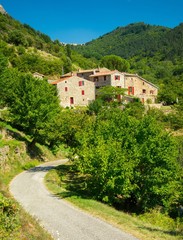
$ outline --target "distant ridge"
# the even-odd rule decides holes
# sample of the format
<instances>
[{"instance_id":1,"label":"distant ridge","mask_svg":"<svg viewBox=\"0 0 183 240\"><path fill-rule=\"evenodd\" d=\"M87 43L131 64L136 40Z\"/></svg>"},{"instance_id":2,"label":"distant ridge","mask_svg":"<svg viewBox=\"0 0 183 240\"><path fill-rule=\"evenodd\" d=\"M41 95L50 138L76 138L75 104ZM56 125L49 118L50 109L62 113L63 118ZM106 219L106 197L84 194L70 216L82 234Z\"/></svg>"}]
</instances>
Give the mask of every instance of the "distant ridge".
<instances>
[{"instance_id":1,"label":"distant ridge","mask_svg":"<svg viewBox=\"0 0 183 240\"><path fill-rule=\"evenodd\" d=\"M7 13L2 5L0 3L0 13L4 14L8 14Z\"/></svg>"}]
</instances>

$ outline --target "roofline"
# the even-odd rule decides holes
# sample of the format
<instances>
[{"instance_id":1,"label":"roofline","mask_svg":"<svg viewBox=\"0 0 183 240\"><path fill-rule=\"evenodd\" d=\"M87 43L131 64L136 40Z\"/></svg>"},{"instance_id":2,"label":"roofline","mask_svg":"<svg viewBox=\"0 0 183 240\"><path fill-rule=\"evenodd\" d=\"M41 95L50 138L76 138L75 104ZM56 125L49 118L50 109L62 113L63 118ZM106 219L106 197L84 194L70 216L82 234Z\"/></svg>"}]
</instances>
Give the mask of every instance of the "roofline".
<instances>
[{"instance_id":1,"label":"roofline","mask_svg":"<svg viewBox=\"0 0 183 240\"><path fill-rule=\"evenodd\" d=\"M56 85L61 82L68 80L72 78L78 78L78 80L83 81L92 82L84 78L82 78L76 75L73 76L71 76L65 77L60 79L50 83L50 84L55 85Z\"/></svg>"},{"instance_id":2,"label":"roofline","mask_svg":"<svg viewBox=\"0 0 183 240\"><path fill-rule=\"evenodd\" d=\"M114 71L104 72L99 72L95 74L90 75L89 77L94 77L97 76L95 77L99 76L103 76L115 74L115 73L124 74L122 73L121 72L117 70L112 70Z\"/></svg>"},{"instance_id":3,"label":"roofline","mask_svg":"<svg viewBox=\"0 0 183 240\"><path fill-rule=\"evenodd\" d=\"M145 82L149 84L158 89L159 89L159 87L152 83L143 78L137 74L124 73L124 75L126 75L138 77Z\"/></svg>"}]
</instances>

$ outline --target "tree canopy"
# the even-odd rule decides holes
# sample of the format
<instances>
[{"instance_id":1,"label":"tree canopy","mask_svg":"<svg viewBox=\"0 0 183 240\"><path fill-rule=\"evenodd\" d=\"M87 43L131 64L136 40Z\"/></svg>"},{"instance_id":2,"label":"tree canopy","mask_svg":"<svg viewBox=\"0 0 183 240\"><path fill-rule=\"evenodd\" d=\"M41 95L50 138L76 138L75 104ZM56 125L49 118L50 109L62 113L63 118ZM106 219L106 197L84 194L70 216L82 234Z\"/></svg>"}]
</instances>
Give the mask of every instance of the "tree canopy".
<instances>
[{"instance_id":1,"label":"tree canopy","mask_svg":"<svg viewBox=\"0 0 183 240\"><path fill-rule=\"evenodd\" d=\"M4 102L4 103L8 108L10 112L10 116L11 120L17 127L21 129L26 133L31 136L33 142L37 141L45 144L49 144L50 139L46 137L49 125L54 122L52 121L60 111L60 108L58 99L57 94L53 86L47 83L47 81L34 78L30 75L20 73L15 70L11 70L7 69L1 77L0 86L0 95Z\"/></svg>"},{"instance_id":2,"label":"tree canopy","mask_svg":"<svg viewBox=\"0 0 183 240\"><path fill-rule=\"evenodd\" d=\"M114 70L115 69L122 72L128 72L130 67L130 65L128 61L118 56L114 55L106 55L108 56L104 56L100 61L101 66L103 66L110 69L110 70Z\"/></svg>"}]
</instances>

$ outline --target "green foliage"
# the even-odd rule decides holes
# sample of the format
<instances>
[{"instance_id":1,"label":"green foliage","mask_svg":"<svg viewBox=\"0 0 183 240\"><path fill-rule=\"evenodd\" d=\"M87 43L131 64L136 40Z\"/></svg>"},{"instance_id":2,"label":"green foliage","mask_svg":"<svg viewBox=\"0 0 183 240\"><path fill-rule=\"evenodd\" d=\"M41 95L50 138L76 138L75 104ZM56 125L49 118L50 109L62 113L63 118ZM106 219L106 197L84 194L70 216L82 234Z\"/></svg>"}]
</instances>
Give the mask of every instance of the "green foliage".
<instances>
[{"instance_id":1,"label":"green foliage","mask_svg":"<svg viewBox=\"0 0 183 240\"><path fill-rule=\"evenodd\" d=\"M14 233L18 233L18 229L20 228L20 222L18 216L18 209L14 202L11 200L5 197L0 193L0 237L2 237L2 239L8 239L12 239L11 236L12 234L15 238L17 234ZM7 238L5 238L6 236Z\"/></svg>"},{"instance_id":2,"label":"green foliage","mask_svg":"<svg viewBox=\"0 0 183 240\"><path fill-rule=\"evenodd\" d=\"M153 225L153 226L160 227L164 229L169 229L174 228L175 230L176 226L176 222L171 218L167 215L163 214L160 209L156 208L157 209L154 209L150 211L139 216L140 219L147 223L149 223Z\"/></svg>"},{"instance_id":3,"label":"green foliage","mask_svg":"<svg viewBox=\"0 0 183 240\"><path fill-rule=\"evenodd\" d=\"M26 46L28 45L28 41L27 43L26 40L23 34L20 30L16 30L12 31L9 35L9 37L8 42L16 45L17 46L19 45Z\"/></svg>"},{"instance_id":4,"label":"green foliage","mask_svg":"<svg viewBox=\"0 0 183 240\"><path fill-rule=\"evenodd\" d=\"M145 108L143 104L141 103L139 99L134 99L134 101L129 103L125 105L125 107L124 111L128 113L128 115L135 117L138 119L142 118L144 116L144 112Z\"/></svg>"},{"instance_id":5,"label":"green foliage","mask_svg":"<svg viewBox=\"0 0 183 240\"><path fill-rule=\"evenodd\" d=\"M6 57L1 53L0 54L0 75L1 75L3 71L7 68L8 64L8 61Z\"/></svg>"},{"instance_id":6,"label":"green foliage","mask_svg":"<svg viewBox=\"0 0 183 240\"><path fill-rule=\"evenodd\" d=\"M177 149L176 144L174 140L168 133L164 132L164 129L151 117L145 116L139 125L138 129L138 133L136 136L140 153L138 166L136 167L135 176L135 182L138 186L134 193L133 193L136 199L138 205L144 210L152 208L158 205L163 206L165 211L170 211L173 204L177 204L177 200L179 199L180 187L180 183L179 181L181 172L176 160L177 156ZM172 191L174 193L172 196ZM174 190L177 189L177 192Z\"/></svg>"},{"instance_id":7,"label":"green foliage","mask_svg":"<svg viewBox=\"0 0 183 240\"><path fill-rule=\"evenodd\" d=\"M28 162L22 166L23 171L24 170L28 170L32 168L33 168L38 165L39 162L36 160L34 161L32 161Z\"/></svg>"},{"instance_id":8,"label":"green foliage","mask_svg":"<svg viewBox=\"0 0 183 240\"><path fill-rule=\"evenodd\" d=\"M118 207L122 207L131 211L146 211L160 205L164 211L171 211L173 207L177 204L180 199L180 177L181 175L180 168L176 160L177 154L177 147L175 142L171 136L164 131L163 127L157 123L155 119L149 116L137 118L129 115L127 111L122 111L117 108L102 108L88 126L85 120L85 125L76 135L79 144L76 151L76 156L73 160L78 170L86 176L86 189L94 197L110 204L118 205Z\"/></svg>"},{"instance_id":9,"label":"green foliage","mask_svg":"<svg viewBox=\"0 0 183 240\"><path fill-rule=\"evenodd\" d=\"M23 72L32 72L32 73L36 71L46 75L58 75L62 74L62 68L65 73L80 68L89 68L96 67L93 60L89 60L85 58L81 55L72 50L70 45L66 45L61 44L58 40L52 41L50 37L40 32L35 30L27 24L22 24L12 18L8 15L4 15L0 14L0 20L1 24L0 33L0 49L2 52L8 59L11 65L16 68ZM44 54L44 56L42 56L43 51L52 55L53 55L51 59ZM30 53L30 49L34 50ZM10 43L11 45L7 44L5 43ZM41 52L36 50L41 50ZM53 56L55 57L53 60Z\"/></svg>"},{"instance_id":10,"label":"green foliage","mask_svg":"<svg viewBox=\"0 0 183 240\"><path fill-rule=\"evenodd\" d=\"M16 71L6 71L2 77L0 85L1 93L1 97L9 108L11 120L15 125L21 129L26 133L32 137L33 141L37 141L45 144L49 144L49 139L44 137L46 136L50 126L52 124L53 120L60 111L59 102L54 87L47 83L46 81L37 79L34 78L30 75L21 74ZM8 84L3 85L6 81Z\"/></svg>"},{"instance_id":11,"label":"green foliage","mask_svg":"<svg viewBox=\"0 0 183 240\"><path fill-rule=\"evenodd\" d=\"M130 67L130 65L128 61L124 59L121 58L121 57L114 55L107 55L102 58L100 62L101 66L105 67L111 70L114 70L115 69L122 72L128 72Z\"/></svg>"}]
</instances>

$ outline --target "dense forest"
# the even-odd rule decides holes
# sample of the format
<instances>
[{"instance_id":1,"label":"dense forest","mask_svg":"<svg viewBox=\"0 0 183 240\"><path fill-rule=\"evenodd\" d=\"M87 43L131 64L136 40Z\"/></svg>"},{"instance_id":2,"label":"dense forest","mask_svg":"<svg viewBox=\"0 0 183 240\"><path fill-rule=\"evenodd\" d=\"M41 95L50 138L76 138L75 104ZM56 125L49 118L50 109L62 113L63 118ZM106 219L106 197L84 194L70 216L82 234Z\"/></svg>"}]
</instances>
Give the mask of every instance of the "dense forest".
<instances>
[{"instance_id":1,"label":"dense forest","mask_svg":"<svg viewBox=\"0 0 183 240\"><path fill-rule=\"evenodd\" d=\"M58 40L53 41L47 36L33 29L28 25L20 23L7 15L0 14L0 129L8 124L25 134L28 139L27 146L32 149L38 144L44 145L55 154L63 147L68 149L73 173L79 176L81 180L76 189L87 198L92 198L121 210L137 214L143 214L155 209L160 213L170 217L180 226L179 233L182 237L182 217L179 210L183 203L183 136L182 132L183 126L183 45L183 25L171 29L147 25L143 23L132 24L124 28L118 28L114 31L82 46L75 47L61 44ZM61 74L79 68L87 69L99 65L111 67L117 66L121 71L137 72L142 76L155 83L160 87L159 101L164 101L168 106L169 113L162 110L146 108L137 100L122 107L122 102L116 102L113 88L103 88L99 97L86 108L66 109L61 108L55 88L45 80L40 81L32 76L33 71L37 71L44 74L48 77L57 77ZM2 235L4 239L14 239L13 226L20 227L18 222L13 223L12 220L18 211L0 188L0 229L3 234L11 234L6 236ZM0 147L5 145L4 140L0 134ZM110 98L115 101L105 101Z\"/></svg>"},{"instance_id":2,"label":"dense forest","mask_svg":"<svg viewBox=\"0 0 183 240\"><path fill-rule=\"evenodd\" d=\"M153 26L148 24L142 23L135 23L125 26L127 27L119 27L115 29L115 30L85 44L76 46L76 49L81 52L86 56L89 57L93 56L97 58L101 58L103 56L113 54L120 56L124 58L129 59L136 56L147 57L152 57L157 54L161 55L162 60L171 60L177 57L183 57L182 43L183 33L183 23L173 29L168 28L159 26Z\"/></svg>"}]
</instances>

